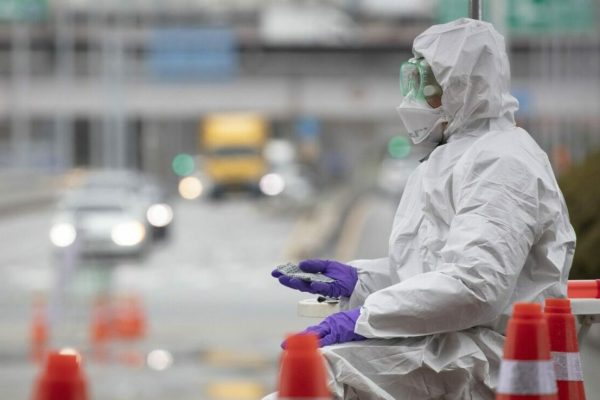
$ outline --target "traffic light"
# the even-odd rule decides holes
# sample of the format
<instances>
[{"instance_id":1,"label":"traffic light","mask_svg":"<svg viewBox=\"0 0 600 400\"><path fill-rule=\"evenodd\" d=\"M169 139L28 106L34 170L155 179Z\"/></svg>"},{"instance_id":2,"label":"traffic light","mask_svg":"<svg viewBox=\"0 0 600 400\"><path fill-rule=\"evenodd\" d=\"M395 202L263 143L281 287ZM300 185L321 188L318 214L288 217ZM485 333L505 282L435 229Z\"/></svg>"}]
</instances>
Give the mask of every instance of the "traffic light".
<instances>
[{"instance_id":1,"label":"traffic light","mask_svg":"<svg viewBox=\"0 0 600 400\"><path fill-rule=\"evenodd\" d=\"M195 163L194 159L190 154L180 153L175 156L172 162L172 169L174 173L178 176L186 176L190 175L194 172L195 168Z\"/></svg>"},{"instance_id":2,"label":"traffic light","mask_svg":"<svg viewBox=\"0 0 600 400\"><path fill-rule=\"evenodd\" d=\"M388 152L391 157L397 159L401 159L406 157L410 154L412 146L408 138L401 136L395 136L390 139L388 143Z\"/></svg>"}]
</instances>

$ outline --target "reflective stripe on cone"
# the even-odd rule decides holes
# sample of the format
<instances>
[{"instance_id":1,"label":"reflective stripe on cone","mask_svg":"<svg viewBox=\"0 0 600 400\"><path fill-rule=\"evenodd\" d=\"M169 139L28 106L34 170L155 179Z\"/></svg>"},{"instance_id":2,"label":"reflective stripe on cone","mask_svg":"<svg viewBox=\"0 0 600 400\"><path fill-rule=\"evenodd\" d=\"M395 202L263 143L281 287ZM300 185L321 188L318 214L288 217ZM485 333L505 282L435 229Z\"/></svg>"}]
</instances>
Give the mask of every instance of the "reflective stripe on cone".
<instances>
[{"instance_id":1,"label":"reflective stripe on cone","mask_svg":"<svg viewBox=\"0 0 600 400\"><path fill-rule=\"evenodd\" d=\"M557 389L552 360L542 361L531 361L503 360L501 365L497 393L499 394L522 395L551 395L557 393Z\"/></svg>"},{"instance_id":2,"label":"reflective stripe on cone","mask_svg":"<svg viewBox=\"0 0 600 400\"><path fill-rule=\"evenodd\" d=\"M583 375L581 362L579 353L569 352L552 352L556 378L557 381L583 381Z\"/></svg>"}]
</instances>

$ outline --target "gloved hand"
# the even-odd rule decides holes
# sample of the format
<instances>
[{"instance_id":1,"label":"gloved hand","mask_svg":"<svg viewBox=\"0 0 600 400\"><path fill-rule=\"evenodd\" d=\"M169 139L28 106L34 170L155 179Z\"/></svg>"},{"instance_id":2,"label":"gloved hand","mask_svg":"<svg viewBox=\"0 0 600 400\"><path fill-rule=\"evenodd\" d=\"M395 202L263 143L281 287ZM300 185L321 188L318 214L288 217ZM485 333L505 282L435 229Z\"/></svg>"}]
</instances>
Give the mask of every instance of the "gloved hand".
<instances>
[{"instance_id":1,"label":"gloved hand","mask_svg":"<svg viewBox=\"0 0 600 400\"><path fill-rule=\"evenodd\" d=\"M331 315L326 318L318 325L307 327L302 333L315 333L319 339L319 343L320 347L339 343L343 343L353 341L365 340L366 338L354 332L357 320L360 315L360 308L339 312ZM282 343L282 348L285 348L285 342Z\"/></svg>"},{"instance_id":2,"label":"gloved hand","mask_svg":"<svg viewBox=\"0 0 600 400\"><path fill-rule=\"evenodd\" d=\"M276 269L272 271L272 276L278 279L281 284L300 291L312 293L334 298L342 297L350 297L358 279L358 274L356 268L335 261L315 259L301 261L297 266L305 272L314 273L320 272L336 281L330 283L320 282L308 282L300 279L287 277Z\"/></svg>"}]
</instances>

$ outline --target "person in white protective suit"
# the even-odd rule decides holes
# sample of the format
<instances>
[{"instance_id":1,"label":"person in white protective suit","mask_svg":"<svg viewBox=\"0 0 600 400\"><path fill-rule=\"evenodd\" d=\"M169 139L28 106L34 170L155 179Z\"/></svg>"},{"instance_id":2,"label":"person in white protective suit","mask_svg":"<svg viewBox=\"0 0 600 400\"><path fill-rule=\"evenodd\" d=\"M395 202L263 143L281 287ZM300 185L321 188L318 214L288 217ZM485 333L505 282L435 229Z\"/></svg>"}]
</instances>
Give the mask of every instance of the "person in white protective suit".
<instances>
[{"instance_id":1,"label":"person in white protective suit","mask_svg":"<svg viewBox=\"0 0 600 400\"><path fill-rule=\"evenodd\" d=\"M389 244L389 256L381 259L353 261L348 265L326 260L310 260L300 263L304 270L333 276L340 284L303 283L274 274L285 285L313 293L332 294L325 286L335 287L341 298L342 311L307 329L320 337L328 368L330 389L336 399L493 399L504 341L504 328L514 302L542 302L545 297L565 297L567 279L575 247L575 234L570 224L565 203L546 155L525 131L515 125L514 114L519 104L509 92L510 75L504 40L489 23L468 19L462 19L433 26L414 39L413 57L401 70L405 97L399 108L401 117L414 142L432 141L438 145L410 176L395 216Z\"/></svg>"}]
</instances>

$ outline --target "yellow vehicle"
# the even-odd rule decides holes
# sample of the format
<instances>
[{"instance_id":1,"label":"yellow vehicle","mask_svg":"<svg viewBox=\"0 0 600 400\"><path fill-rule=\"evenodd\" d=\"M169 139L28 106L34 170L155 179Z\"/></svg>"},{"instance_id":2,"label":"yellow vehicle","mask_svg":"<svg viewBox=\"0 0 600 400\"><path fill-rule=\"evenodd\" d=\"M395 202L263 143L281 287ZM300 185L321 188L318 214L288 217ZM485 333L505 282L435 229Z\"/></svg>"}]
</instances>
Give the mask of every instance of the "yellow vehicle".
<instances>
[{"instance_id":1,"label":"yellow vehicle","mask_svg":"<svg viewBox=\"0 0 600 400\"><path fill-rule=\"evenodd\" d=\"M205 172L211 180L213 185L212 197L220 197L226 190L247 190L259 194L259 181L267 171L267 163L263 155L263 148L269 134L268 124L264 117L257 114L239 114L217 114L209 116L203 120L200 130L202 147L205 157Z\"/></svg>"}]
</instances>

